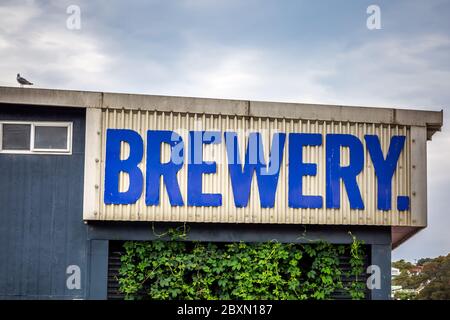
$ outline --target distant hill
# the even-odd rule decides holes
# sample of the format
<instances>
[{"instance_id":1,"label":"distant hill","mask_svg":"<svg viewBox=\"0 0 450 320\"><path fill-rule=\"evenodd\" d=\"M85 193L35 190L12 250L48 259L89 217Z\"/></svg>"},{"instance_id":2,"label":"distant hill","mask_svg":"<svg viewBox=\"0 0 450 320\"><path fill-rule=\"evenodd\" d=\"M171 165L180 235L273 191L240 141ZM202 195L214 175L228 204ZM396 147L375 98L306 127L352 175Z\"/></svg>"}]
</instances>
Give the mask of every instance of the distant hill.
<instances>
[{"instance_id":1,"label":"distant hill","mask_svg":"<svg viewBox=\"0 0 450 320\"><path fill-rule=\"evenodd\" d=\"M436 258L425 258L421 259L415 264L402 260L396 261L392 263L392 267L400 269L400 274L394 277L392 281L392 286L401 286L402 289L395 291L394 298L399 299L437 300L450 300L450 253L446 256L440 256Z\"/></svg>"}]
</instances>

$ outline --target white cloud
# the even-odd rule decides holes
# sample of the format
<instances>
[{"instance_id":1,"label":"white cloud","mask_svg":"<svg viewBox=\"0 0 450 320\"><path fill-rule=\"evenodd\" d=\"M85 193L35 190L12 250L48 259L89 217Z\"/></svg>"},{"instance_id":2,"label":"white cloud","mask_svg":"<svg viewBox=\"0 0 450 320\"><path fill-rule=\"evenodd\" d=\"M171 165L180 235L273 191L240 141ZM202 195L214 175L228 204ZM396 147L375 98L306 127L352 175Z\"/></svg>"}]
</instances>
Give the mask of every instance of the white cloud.
<instances>
[{"instance_id":1,"label":"white cloud","mask_svg":"<svg viewBox=\"0 0 450 320\"><path fill-rule=\"evenodd\" d=\"M434 60L437 50L441 49L450 50L450 40L448 36L431 34L429 35L404 39L391 38L374 41L369 41L353 49L340 52L336 58L336 70L339 75L340 79L335 79L338 99L350 104L369 103L382 106L420 107L425 106L436 107L437 97L442 98L446 91L446 84L450 79L450 70L443 68L439 65L447 62Z\"/></svg>"},{"instance_id":2,"label":"white cloud","mask_svg":"<svg viewBox=\"0 0 450 320\"><path fill-rule=\"evenodd\" d=\"M0 18L2 28L7 30L0 38L0 48L2 57L7 57L0 60L0 67L2 71L0 75L0 85L15 85L15 74L19 72L30 77L37 87L63 87L68 88L80 86L85 86L105 85L109 78L97 76L110 70L113 59L102 47L102 40L82 30L68 30L65 25L65 10L58 13L45 12L36 6L28 6L19 5L15 6L0 7Z\"/></svg>"},{"instance_id":3,"label":"white cloud","mask_svg":"<svg viewBox=\"0 0 450 320\"><path fill-rule=\"evenodd\" d=\"M27 31L23 29L32 19L37 17L41 14L41 10L36 6L33 6L21 4L17 5L0 6L0 22L1 20L0 28L0 32L4 34L9 35L16 33L20 31Z\"/></svg>"},{"instance_id":4,"label":"white cloud","mask_svg":"<svg viewBox=\"0 0 450 320\"><path fill-rule=\"evenodd\" d=\"M76 31L71 31L62 29L58 31L46 31L45 33L37 34L32 40L30 44L30 49L37 52L40 56L44 57L51 61L53 66L62 71L66 71L67 74L88 73L96 73L107 72L112 59L102 51L98 44L98 39L86 36Z\"/></svg>"}]
</instances>

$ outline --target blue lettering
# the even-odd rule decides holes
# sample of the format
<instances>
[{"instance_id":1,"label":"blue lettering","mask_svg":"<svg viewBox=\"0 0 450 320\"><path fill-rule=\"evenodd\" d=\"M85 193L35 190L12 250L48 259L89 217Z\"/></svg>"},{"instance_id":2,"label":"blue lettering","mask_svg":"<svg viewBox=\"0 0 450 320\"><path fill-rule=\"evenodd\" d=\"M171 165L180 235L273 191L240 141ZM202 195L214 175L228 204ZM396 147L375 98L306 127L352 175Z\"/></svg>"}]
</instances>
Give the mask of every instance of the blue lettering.
<instances>
[{"instance_id":1,"label":"blue lettering","mask_svg":"<svg viewBox=\"0 0 450 320\"><path fill-rule=\"evenodd\" d=\"M288 197L289 207L294 208L322 208L323 204L323 200L321 196L308 195L308 196L303 195L302 176L315 176L317 173L317 165L312 163L303 163L303 146L320 146L322 143L322 134L309 134L291 133L289 137L289 192Z\"/></svg>"},{"instance_id":2,"label":"blue lettering","mask_svg":"<svg viewBox=\"0 0 450 320\"><path fill-rule=\"evenodd\" d=\"M409 210L409 197L407 196L398 196L397 199L397 209L400 211L405 211Z\"/></svg>"},{"instance_id":3,"label":"blue lettering","mask_svg":"<svg viewBox=\"0 0 450 320\"><path fill-rule=\"evenodd\" d=\"M105 204L133 204L141 197L143 185L143 175L138 166L142 159L143 155L143 141L140 135L136 132L132 130L120 129L108 129L106 137L105 181L105 185L104 200ZM123 192L119 192L119 176L120 172L126 172L129 176L129 187L127 191ZM128 159L120 160L121 142L125 142L129 144L130 152Z\"/></svg>"},{"instance_id":4,"label":"blue lettering","mask_svg":"<svg viewBox=\"0 0 450 320\"><path fill-rule=\"evenodd\" d=\"M206 194L202 193L202 175L207 174L216 173L216 162L207 162L203 161L203 144L217 144L221 142L221 133L217 131L190 131L189 140L188 185L188 197L187 201L189 206L211 206L216 207L222 205L222 194Z\"/></svg>"},{"instance_id":5,"label":"blue lettering","mask_svg":"<svg viewBox=\"0 0 450 320\"><path fill-rule=\"evenodd\" d=\"M146 205L158 205L160 201L160 177L163 176L163 183L165 184L171 206L183 206L184 204L177 178L177 172L183 167L183 154L184 144L182 139L179 135L172 131L163 131L149 130L147 133L147 142L148 140L147 151L146 178ZM161 143L168 143L171 147L171 156L169 162L165 163L161 163ZM175 149L179 151L177 155Z\"/></svg>"},{"instance_id":6,"label":"blue lettering","mask_svg":"<svg viewBox=\"0 0 450 320\"><path fill-rule=\"evenodd\" d=\"M304 163L303 148L307 146L314 147L322 146L322 135L317 133L289 133L288 204L290 208L323 208L325 196L326 208L337 209L341 208L341 181L346 191L351 209L364 210L364 204L357 179L364 167L364 143L352 134L327 134L325 150L325 195L310 195L304 195L303 176L317 176L318 163ZM222 135L220 131L190 131L187 167L187 197L184 202L177 175L184 166L184 155L185 145L181 136L171 130L148 130L147 137L145 191L145 203L149 206L158 206L160 202L160 181L165 187L171 206L191 206L202 207L206 206L217 207L222 205L222 193L203 193L202 179L204 174L213 174L217 172L217 162L203 160L203 144L221 144ZM224 132L224 136L228 162L228 168L235 206L241 208L248 206L252 190L253 178L255 174L261 208L274 208L281 165L283 159L286 133L273 133L268 159L264 158L262 135L257 132L250 132L244 158L241 159L237 132ZM143 158L144 148L143 138L136 131L124 129L107 129L106 136L104 204L135 204L142 195L144 175L139 166ZM372 162L377 180L377 209L386 211L392 209L392 181L406 140L406 136L393 136L385 157L378 135L365 135L364 139ZM404 211L410 209L410 197L398 194L396 201L397 210ZM127 191L120 191L119 180L121 172L128 175L130 184ZM168 162L161 163L161 144L170 145L170 158ZM341 165L341 156L342 148L348 148L349 162L345 167ZM121 159L121 147L124 142L129 145L130 153L127 159Z\"/></svg>"},{"instance_id":7,"label":"blue lettering","mask_svg":"<svg viewBox=\"0 0 450 320\"><path fill-rule=\"evenodd\" d=\"M260 133L250 133L249 136L244 166L242 167L238 146L237 135L235 132L225 132L225 139L227 151L229 173L232 185L234 200L236 207L246 207L248 204L253 176L256 170L256 175L260 198L260 203L262 208L273 208L274 206L280 167L283 157L283 151L285 143L285 134L281 133L274 133L272 141L272 145L269 157L269 166L265 164L262 141Z\"/></svg>"},{"instance_id":8,"label":"blue lettering","mask_svg":"<svg viewBox=\"0 0 450 320\"><path fill-rule=\"evenodd\" d=\"M326 134L326 204L327 208L340 208L340 180L342 180L347 191L351 209L364 209L364 205L356 179L357 175L362 171L364 164L364 151L362 143L356 136L348 134ZM348 166L342 167L340 163L341 159L340 155L341 147L349 147L350 161Z\"/></svg>"},{"instance_id":9,"label":"blue lettering","mask_svg":"<svg viewBox=\"0 0 450 320\"><path fill-rule=\"evenodd\" d=\"M390 210L392 206L391 202L392 194L392 178L396 169L400 155L405 143L405 136L393 136L391 139L389 149L385 160L384 158L382 148L378 136L372 135L365 135L365 139L368 151L372 160L377 178L377 192L378 196L377 203L378 210ZM398 210L403 211L408 209L409 205L409 201L408 197L399 197L397 201Z\"/></svg>"}]
</instances>

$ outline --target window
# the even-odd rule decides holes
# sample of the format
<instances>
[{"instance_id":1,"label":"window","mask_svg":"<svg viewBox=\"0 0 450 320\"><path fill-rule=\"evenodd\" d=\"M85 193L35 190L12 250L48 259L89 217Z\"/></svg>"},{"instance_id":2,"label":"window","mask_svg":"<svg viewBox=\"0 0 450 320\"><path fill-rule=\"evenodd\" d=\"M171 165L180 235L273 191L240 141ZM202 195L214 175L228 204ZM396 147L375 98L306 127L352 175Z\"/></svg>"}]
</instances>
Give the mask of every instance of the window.
<instances>
[{"instance_id":1,"label":"window","mask_svg":"<svg viewBox=\"0 0 450 320\"><path fill-rule=\"evenodd\" d=\"M30 137L31 125L27 124L3 124L2 145L2 149L9 150L28 150L30 146Z\"/></svg>"},{"instance_id":2,"label":"window","mask_svg":"<svg viewBox=\"0 0 450 320\"><path fill-rule=\"evenodd\" d=\"M49 125L40 123L34 125L34 150L39 151L69 151L69 140L68 142L69 134L69 129L67 125L59 125L51 124Z\"/></svg>"},{"instance_id":3,"label":"window","mask_svg":"<svg viewBox=\"0 0 450 320\"><path fill-rule=\"evenodd\" d=\"M0 124L0 153L39 154L70 154L72 145L72 123L68 122L26 122L2 121Z\"/></svg>"}]
</instances>

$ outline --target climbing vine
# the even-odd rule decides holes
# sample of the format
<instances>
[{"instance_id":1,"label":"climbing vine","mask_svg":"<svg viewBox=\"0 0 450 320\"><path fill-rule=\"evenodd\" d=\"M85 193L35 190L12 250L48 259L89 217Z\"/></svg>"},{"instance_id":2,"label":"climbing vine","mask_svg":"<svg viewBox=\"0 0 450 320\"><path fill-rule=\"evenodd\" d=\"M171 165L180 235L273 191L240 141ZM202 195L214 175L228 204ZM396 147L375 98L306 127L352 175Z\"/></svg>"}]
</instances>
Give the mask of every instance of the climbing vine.
<instances>
[{"instance_id":1,"label":"climbing vine","mask_svg":"<svg viewBox=\"0 0 450 320\"><path fill-rule=\"evenodd\" d=\"M284 299L330 299L336 291L344 291L353 299L364 298L364 284L359 281L363 270L363 244L354 237L351 245L335 245L322 241L304 244L285 244L274 241L262 243L215 243L176 241L181 239L185 240L187 231L186 226L182 228L171 229L160 236L169 236L173 241L160 240L147 242L129 241L124 243L125 252L122 256L118 280L126 299L210 299L233 300L264 299L269 300ZM350 285L343 284L339 258L347 249L350 253L350 272L346 275L351 277Z\"/></svg>"},{"instance_id":2,"label":"climbing vine","mask_svg":"<svg viewBox=\"0 0 450 320\"><path fill-rule=\"evenodd\" d=\"M350 246L350 261L349 261L351 269L350 268L349 278L352 279L350 286L348 290L353 300L354 299L360 299L364 298L364 294L365 282L358 281L364 271L364 264L363 257L364 253L362 248L363 242L358 240L350 231L349 233L353 240Z\"/></svg>"}]
</instances>

